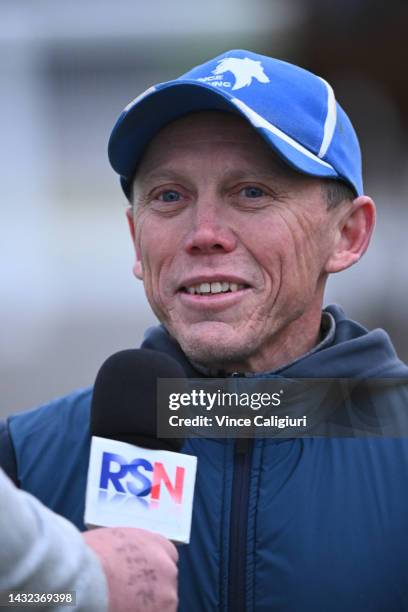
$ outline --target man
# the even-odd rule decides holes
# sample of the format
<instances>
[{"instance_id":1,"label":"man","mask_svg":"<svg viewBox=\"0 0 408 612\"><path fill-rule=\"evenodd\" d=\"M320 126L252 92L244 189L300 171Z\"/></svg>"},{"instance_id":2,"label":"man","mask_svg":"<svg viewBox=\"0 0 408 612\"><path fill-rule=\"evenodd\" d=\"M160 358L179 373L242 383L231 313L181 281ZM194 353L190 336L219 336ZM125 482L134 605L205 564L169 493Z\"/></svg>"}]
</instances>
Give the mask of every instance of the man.
<instances>
[{"instance_id":1,"label":"man","mask_svg":"<svg viewBox=\"0 0 408 612\"><path fill-rule=\"evenodd\" d=\"M31 594L32 600L27 602L26 607L32 608L38 596L37 608L44 609L64 610L67 606L74 610L88 612L110 612L144 611L159 612L176 609L176 549L164 538L140 529L118 528L95 529L81 536L75 527L66 520L50 511L31 495L16 489L0 469L0 534L1 538L0 557L0 591L2 595L1 607L12 609L18 604L24 602L23 597ZM41 595L52 598L41 607Z\"/></svg>"},{"instance_id":2,"label":"man","mask_svg":"<svg viewBox=\"0 0 408 612\"><path fill-rule=\"evenodd\" d=\"M149 303L163 325L148 332L143 347L168 353L182 364L188 377L234 375L268 378L407 378L408 369L399 361L385 331L368 332L333 305L322 312L323 293L328 274L342 271L359 260L368 246L375 220L374 202L363 193L359 144L353 128L327 82L296 66L246 51L231 51L195 68L175 81L152 87L126 107L110 136L109 155L130 204L127 215L136 255L134 274L143 280ZM191 543L179 549L179 597L181 610L384 611L408 610L408 562L407 511L408 445L404 439L302 438L247 440L189 439L183 450L199 457ZM87 429L91 390L85 390L8 421L21 485L81 527L89 438ZM395 396L391 390L385 397L391 406Z\"/></svg>"}]
</instances>

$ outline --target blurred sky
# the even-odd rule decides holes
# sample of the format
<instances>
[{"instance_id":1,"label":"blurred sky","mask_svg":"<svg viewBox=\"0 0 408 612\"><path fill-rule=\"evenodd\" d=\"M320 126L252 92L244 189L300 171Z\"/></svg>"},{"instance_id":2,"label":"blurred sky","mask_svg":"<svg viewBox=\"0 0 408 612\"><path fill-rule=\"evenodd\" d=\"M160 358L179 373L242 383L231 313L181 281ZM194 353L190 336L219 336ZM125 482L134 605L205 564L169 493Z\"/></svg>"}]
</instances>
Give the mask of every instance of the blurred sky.
<instances>
[{"instance_id":1,"label":"blurred sky","mask_svg":"<svg viewBox=\"0 0 408 612\"><path fill-rule=\"evenodd\" d=\"M78 387L91 384L102 361L118 349L138 346L147 326L156 323L139 284L131 274L133 256L124 216L125 202L105 153L111 128L123 107L147 86L173 77L229 48L247 48L297 63L329 79L361 136L365 164L366 192L377 200L379 214L376 234L370 251L358 266L330 280L325 302L337 301L347 309L348 315L371 327L384 326L389 330L403 358L408 359L408 325L405 314L407 299L406 280L408 209L406 202L408 182L406 58L407 2L388 2L386 8L375 0L304 0L209 0L205 3L157 0L153 2L86 0L70 3L41 0L32 3L3 0L0 6L0 116L1 125L0 172L1 323L0 360L1 415L33 406Z\"/></svg>"}]
</instances>

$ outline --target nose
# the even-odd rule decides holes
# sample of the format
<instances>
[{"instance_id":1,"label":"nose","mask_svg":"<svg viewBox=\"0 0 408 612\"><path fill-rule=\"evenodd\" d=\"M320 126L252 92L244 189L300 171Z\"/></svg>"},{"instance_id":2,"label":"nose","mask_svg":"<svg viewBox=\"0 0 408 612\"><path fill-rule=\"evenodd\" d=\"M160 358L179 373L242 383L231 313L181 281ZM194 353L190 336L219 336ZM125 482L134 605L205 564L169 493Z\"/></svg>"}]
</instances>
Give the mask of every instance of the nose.
<instances>
[{"instance_id":1,"label":"nose","mask_svg":"<svg viewBox=\"0 0 408 612\"><path fill-rule=\"evenodd\" d=\"M214 197L210 200L204 198L196 202L193 212L192 227L186 238L185 248L188 253L193 255L198 254L219 254L232 252L236 248L237 240L236 236L226 218L226 202L216 202Z\"/></svg>"}]
</instances>

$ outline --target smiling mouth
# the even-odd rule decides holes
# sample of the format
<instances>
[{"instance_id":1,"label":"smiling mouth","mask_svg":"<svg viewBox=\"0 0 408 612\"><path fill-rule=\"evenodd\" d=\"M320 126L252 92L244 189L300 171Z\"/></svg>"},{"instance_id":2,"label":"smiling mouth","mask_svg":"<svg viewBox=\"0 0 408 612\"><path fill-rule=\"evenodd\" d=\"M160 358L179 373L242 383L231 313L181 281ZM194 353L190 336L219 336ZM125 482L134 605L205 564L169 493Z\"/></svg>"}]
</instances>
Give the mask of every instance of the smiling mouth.
<instances>
[{"instance_id":1,"label":"smiling mouth","mask_svg":"<svg viewBox=\"0 0 408 612\"><path fill-rule=\"evenodd\" d=\"M216 281L212 282L205 282L193 285L181 287L180 291L192 295L201 295L206 296L223 294L230 293L234 293L249 288L249 285L225 281Z\"/></svg>"}]
</instances>

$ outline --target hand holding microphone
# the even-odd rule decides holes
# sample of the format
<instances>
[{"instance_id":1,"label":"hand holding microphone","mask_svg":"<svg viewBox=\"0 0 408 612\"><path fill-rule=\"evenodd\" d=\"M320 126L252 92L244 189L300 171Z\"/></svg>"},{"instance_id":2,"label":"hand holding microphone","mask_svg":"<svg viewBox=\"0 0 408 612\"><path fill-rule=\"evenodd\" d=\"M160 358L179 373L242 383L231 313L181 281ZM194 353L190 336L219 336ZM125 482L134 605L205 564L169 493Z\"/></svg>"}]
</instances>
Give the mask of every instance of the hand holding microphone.
<instances>
[{"instance_id":1,"label":"hand holding microphone","mask_svg":"<svg viewBox=\"0 0 408 612\"><path fill-rule=\"evenodd\" d=\"M134 528L105 528L94 529L83 534L86 543L97 555L104 571L107 582L109 594L109 612L176 612L178 603L177 590L177 566L178 554L175 546L170 541L163 537L145 530Z\"/></svg>"}]
</instances>

